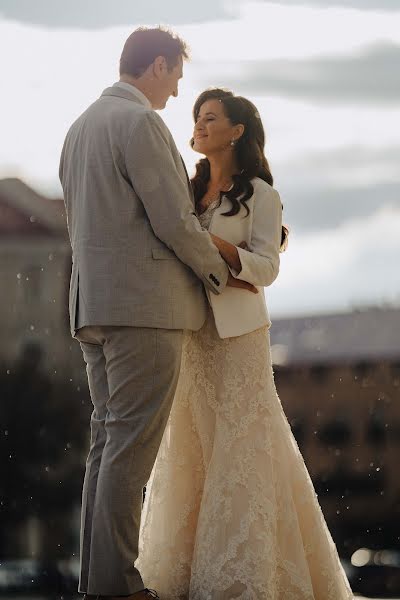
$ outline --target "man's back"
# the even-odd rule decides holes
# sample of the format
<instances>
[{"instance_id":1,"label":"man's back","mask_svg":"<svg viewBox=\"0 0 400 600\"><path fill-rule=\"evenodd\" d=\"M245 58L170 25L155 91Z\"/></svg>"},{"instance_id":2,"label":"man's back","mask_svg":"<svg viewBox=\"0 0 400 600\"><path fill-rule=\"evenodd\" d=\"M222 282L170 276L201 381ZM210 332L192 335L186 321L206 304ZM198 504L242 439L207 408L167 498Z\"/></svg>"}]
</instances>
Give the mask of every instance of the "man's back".
<instances>
[{"instance_id":1,"label":"man's back","mask_svg":"<svg viewBox=\"0 0 400 600\"><path fill-rule=\"evenodd\" d=\"M205 300L201 283L191 270L156 236L142 201L135 190L135 182L129 174L131 165L127 164L127 148L135 145L138 158L148 140L135 133L141 121L158 116L126 90L115 87L110 88L77 119L68 132L61 157L60 176L63 185L73 257L70 297L71 327L73 331L85 325L129 325L170 328L199 328L204 320ZM164 137L182 185L188 186L184 167L168 130L165 126ZM157 166L144 164L138 167L137 178L143 179L157 172ZM163 197L159 194L158 203L163 203Z\"/></svg>"}]
</instances>

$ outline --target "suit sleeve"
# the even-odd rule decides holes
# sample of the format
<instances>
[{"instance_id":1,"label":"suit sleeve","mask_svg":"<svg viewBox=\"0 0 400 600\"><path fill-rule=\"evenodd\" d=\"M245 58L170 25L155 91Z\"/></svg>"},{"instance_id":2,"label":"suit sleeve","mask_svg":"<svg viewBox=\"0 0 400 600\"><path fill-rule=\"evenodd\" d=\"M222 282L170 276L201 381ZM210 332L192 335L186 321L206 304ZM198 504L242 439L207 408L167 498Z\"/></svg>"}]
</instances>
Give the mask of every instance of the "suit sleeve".
<instances>
[{"instance_id":1,"label":"suit sleeve","mask_svg":"<svg viewBox=\"0 0 400 600\"><path fill-rule=\"evenodd\" d=\"M233 276L256 286L270 286L278 275L280 262L279 253L281 238L282 216L282 207L279 195L274 189L261 187L255 190L254 209L251 238L249 246L251 251L237 247L242 268L239 272L230 269Z\"/></svg>"},{"instance_id":2,"label":"suit sleeve","mask_svg":"<svg viewBox=\"0 0 400 600\"><path fill-rule=\"evenodd\" d=\"M182 179L177 170L171 149L174 142L168 129L157 113L150 111L145 112L130 134L125 154L126 168L133 187L143 204L155 235L171 249L182 262L189 266L211 292L218 294L224 289L228 276L227 265L212 242L209 234L201 228L188 193L187 182Z\"/></svg>"}]
</instances>

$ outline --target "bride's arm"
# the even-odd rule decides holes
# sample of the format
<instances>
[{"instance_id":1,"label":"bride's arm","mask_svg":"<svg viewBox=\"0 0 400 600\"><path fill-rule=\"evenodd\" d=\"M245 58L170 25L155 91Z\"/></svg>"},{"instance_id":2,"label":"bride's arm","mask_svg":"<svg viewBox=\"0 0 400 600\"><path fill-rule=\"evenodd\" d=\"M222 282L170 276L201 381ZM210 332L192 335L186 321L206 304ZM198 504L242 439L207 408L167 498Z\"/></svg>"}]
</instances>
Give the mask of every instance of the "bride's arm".
<instances>
[{"instance_id":1,"label":"bride's arm","mask_svg":"<svg viewBox=\"0 0 400 600\"><path fill-rule=\"evenodd\" d=\"M211 234L214 243L217 247L221 255L227 263L234 278L248 282L255 286L264 287L270 286L277 276L279 271L279 251L281 242L282 222L282 207L278 192L266 185L259 185L255 191L254 211L250 244L250 249L241 244L236 246Z\"/></svg>"},{"instance_id":2,"label":"bride's arm","mask_svg":"<svg viewBox=\"0 0 400 600\"><path fill-rule=\"evenodd\" d=\"M222 257L228 265L230 267L236 271L240 271L242 267L238 250L236 246L225 240L211 233L210 234L213 242L219 251ZM241 247L245 247L244 246L242 241Z\"/></svg>"},{"instance_id":3,"label":"bride's arm","mask_svg":"<svg viewBox=\"0 0 400 600\"><path fill-rule=\"evenodd\" d=\"M249 244L251 252L239 247L238 253L241 264L241 270L236 272L230 269L233 276L237 279L242 279L251 283L256 286L270 286L277 276L279 271L280 259L279 255L281 242L282 228L282 206L278 192L263 182L259 182L255 191L255 197L253 207L254 212L252 223L251 239Z\"/></svg>"}]
</instances>

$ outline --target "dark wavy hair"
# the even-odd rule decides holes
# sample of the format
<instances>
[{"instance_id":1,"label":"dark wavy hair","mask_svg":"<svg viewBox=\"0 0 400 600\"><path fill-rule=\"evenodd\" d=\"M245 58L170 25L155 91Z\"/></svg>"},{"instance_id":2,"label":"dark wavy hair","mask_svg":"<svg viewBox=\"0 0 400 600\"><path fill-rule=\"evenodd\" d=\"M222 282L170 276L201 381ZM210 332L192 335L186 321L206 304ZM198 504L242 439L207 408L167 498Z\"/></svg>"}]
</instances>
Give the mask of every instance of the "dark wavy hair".
<instances>
[{"instance_id":1,"label":"dark wavy hair","mask_svg":"<svg viewBox=\"0 0 400 600\"><path fill-rule=\"evenodd\" d=\"M273 179L269 165L264 153L265 133L260 116L254 104L244 97L236 96L229 90L217 88L210 88L201 93L194 104L193 115L196 124L201 107L206 101L216 99L222 103L225 114L233 125L241 124L245 127L243 134L237 141L234 147L235 156L239 172L233 175L233 188L224 194L230 201L232 205L229 211L221 214L228 217L235 215L240 211L241 205L246 209L248 217L249 211L247 201L252 197L254 190L251 180L255 177L259 177L272 186ZM196 172L191 181L195 199L196 209L207 191L207 187L210 177L210 163L206 157L196 163ZM286 241L288 230L282 226L281 248L283 248ZM190 143L193 148L194 142L193 137Z\"/></svg>"}]
</instances>

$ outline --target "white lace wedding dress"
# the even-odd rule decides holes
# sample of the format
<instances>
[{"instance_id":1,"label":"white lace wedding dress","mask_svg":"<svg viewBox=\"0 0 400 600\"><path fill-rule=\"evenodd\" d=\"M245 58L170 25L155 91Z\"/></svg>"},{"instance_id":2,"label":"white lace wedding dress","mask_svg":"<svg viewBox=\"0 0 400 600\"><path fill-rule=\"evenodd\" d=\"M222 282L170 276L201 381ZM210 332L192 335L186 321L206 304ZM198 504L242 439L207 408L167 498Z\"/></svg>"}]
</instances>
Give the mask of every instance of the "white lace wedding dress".
<instances>
[{"instance_id":1,"label":"white lace wedding dress","mask_svg":"<svg viewBox=\"0 0 400 600\"><path fill-rule=\"evenodd\" d=\"M220 339L216 331L211 308L206 323L200 331L186 334L180 378L170 417L148 487L142 517L139 558L136 563L147 586L157 590L162 600L349 600L353 596L322 513L310 478L282 408L274 383L270 354L269 334L266 327L236 338ZM205 227L213 207L201 218Z\"/></svg>"}]
</instances>

